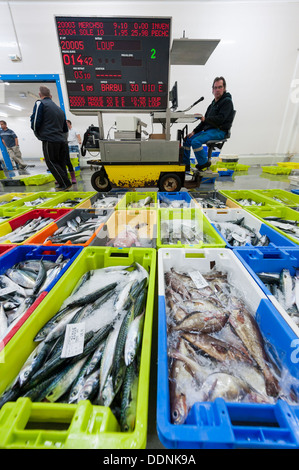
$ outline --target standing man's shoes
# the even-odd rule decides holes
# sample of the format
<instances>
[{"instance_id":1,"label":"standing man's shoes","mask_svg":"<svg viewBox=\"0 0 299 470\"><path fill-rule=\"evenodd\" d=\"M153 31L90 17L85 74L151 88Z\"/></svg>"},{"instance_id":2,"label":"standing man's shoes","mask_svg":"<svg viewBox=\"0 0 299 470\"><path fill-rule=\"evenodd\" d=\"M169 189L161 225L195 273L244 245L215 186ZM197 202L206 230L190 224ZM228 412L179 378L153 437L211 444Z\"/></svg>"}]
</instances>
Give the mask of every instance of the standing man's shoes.
<instances>
[{"instance_id":1,"label":"standing man's shoes","mask_svg":"<svg viewBox=\"0 0 299 470\"><path fill-rule=\"evenodd\" d=\"M68 185L70 186L58 186L56 190L57 191L66 191L72 188L72 184Z\"/></svg>"}]
</instances>

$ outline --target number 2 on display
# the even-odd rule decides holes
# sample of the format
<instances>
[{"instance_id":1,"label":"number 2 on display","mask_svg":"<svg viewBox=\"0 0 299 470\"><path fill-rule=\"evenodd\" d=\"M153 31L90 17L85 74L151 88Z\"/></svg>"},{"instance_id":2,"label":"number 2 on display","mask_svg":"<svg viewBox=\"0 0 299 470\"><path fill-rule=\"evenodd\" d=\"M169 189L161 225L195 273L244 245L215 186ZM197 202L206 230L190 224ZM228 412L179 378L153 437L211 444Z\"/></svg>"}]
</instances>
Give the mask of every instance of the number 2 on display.
<instances>
[{"instance_id":1,"label":"number 2 on display","mask_svg":"<svg viewBox=\"0 0 299 470\"><path fill-rule=\"evenodd\" d=\"M153 47L153 49L151 49L151 59L156 59L156 51Z\"/></svg>"}]
</instances>

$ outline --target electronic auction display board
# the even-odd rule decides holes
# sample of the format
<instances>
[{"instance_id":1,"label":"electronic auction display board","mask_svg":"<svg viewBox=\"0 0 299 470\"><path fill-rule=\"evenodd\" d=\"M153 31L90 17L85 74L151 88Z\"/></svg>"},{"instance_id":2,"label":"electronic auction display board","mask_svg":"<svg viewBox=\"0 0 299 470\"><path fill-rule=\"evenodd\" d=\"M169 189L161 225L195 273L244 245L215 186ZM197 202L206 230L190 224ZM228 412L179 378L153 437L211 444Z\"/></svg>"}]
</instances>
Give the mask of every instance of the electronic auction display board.
<instances>
[{"instance_id":1,"label":"electronic auction display board","mask_svg":"<svg viewBox=\"0 0 299 470\"><path fill-rule=\"evenodd\" d=\"M94 114L99 111L108 110L118 111L135 110L141 111L165 110L168 106L169 51L170 47L171 18L137 17L133 18L121 17L63 17L55 17L69 101L70 110L75 114Z\"/></svg>"}]
</instances>

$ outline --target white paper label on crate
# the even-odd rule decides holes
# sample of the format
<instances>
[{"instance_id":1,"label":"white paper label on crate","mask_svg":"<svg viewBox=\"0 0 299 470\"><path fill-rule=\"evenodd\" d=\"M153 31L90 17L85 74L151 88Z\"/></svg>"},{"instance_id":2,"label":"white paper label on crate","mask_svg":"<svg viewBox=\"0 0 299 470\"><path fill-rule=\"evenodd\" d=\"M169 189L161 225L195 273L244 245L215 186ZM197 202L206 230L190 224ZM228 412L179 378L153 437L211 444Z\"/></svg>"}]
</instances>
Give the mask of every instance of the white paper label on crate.
<instances>
[{"instance_id":1,"label":"white paper label on crate","mask_svg":"<svg viewBox=\"0 0 299 470\"><path fill-rule=\"evenodd\" d=\"M86 323L77 323L73 324L68 324L66 327L64 342L62 351L61 358L66 358L75 356L82 353L84 348L85 324Z\"/></svg>"},{"instance_id":2,"label":"white paper label on crate","mask_svg":"<svg viewBox=\"0 0 299 470\"><path fill-rule=\"evenodd\" d=\"M207 287L209 285L202 275L199 271L190 271L189 274L196 287L197 288L199 289Z\"/></svg>"}]
</instances>

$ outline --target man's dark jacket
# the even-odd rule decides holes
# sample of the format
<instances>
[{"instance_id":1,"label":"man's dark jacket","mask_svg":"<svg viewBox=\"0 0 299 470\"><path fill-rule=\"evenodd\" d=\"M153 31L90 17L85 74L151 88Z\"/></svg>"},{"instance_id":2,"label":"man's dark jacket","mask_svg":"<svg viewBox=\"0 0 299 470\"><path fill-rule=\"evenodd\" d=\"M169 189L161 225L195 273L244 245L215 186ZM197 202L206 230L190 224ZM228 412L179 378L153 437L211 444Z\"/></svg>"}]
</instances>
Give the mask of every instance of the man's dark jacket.
<instances>
[{"instance_id":1,"label":"man's dark jacket","mask_svg":"<svg viewBox=\"0 0 299 470\"><path fill-rule=\"evenodd\" d=\"M231 95L229 92L225 92L220 99L216 103L215 98L206 110L205 117L205 121L200 123L192 132L197 133L207 129L216 128L227 132L231 127L234 115L234 109Z\"/></svg>"},{"instance_id":2,"label":"man's dark jacket","mask_svg":"<svg viewBox=\"0 0 299 470\"><path fill-rule=\"evenodd\" d=\"M41 100L37 100L33 109L33 113L30 118L31 122L31 127L33 130L36 137L41 141L58 142L65 142L68 129L65 114L63 110L53 102L51 98L46 97Z\"/></svg>"}]
</instances>

